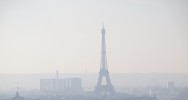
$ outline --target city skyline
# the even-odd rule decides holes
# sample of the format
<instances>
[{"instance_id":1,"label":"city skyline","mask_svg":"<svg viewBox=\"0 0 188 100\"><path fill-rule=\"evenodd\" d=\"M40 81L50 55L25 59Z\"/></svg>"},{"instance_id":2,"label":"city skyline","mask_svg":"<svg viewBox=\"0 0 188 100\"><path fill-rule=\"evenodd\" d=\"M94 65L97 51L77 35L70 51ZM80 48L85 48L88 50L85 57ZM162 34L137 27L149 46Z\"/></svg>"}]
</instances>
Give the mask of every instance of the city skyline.
<instances>
[{"instance_id":1,"label":"city skyline","mask_svg":"<svg viewBox=\"0 0 188 100\"><path fill-rule=\"evenodd\" d=\"M93 0L89 1L85 0L80 1L58 1L60 0L52 1L48 0L34 1L30 1L20 0L16 1L10 0L11 1L2 0L0 3L0 74L17 73L52 73L57 69L62 73L98 73L100 67L101 33L102 23L104 20L106 33L108 64L109 72L112 73L183 73L188 74L188 27L188 18L187 20L188 11L187 7L188 3L186 0L178 1L164 0L166 1L146 0L119 0L115 1L111 0Z\"/></svg>"}]
</instances>

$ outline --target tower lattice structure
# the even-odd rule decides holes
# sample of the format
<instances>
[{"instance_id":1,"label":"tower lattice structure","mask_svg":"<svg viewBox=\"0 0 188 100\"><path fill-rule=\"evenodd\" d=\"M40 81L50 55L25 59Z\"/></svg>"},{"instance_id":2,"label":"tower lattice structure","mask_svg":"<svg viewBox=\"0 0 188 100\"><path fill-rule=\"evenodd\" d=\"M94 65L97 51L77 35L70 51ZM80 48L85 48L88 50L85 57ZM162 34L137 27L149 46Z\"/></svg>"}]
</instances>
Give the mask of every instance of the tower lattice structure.
<instances>
[{"instance_id":1,"label":"tower lattice structure","mask_svg":"<svg viewBox=\"0 0 188 100\"><path fill-rule=\"evenodd\" d=\"M95 93L99 94L100 93L105 93L114 94L115 92L112 84L111 83L111 82L108 69L107 63L106 48L105 37L105 33L104 24L103 27L101 31L102 35L101 55L101 62L99 75L96 87L95 88ZM107 79L106 80L106 84L102 84L103 82L103 78Z\"/></svg>"}]
</instances>

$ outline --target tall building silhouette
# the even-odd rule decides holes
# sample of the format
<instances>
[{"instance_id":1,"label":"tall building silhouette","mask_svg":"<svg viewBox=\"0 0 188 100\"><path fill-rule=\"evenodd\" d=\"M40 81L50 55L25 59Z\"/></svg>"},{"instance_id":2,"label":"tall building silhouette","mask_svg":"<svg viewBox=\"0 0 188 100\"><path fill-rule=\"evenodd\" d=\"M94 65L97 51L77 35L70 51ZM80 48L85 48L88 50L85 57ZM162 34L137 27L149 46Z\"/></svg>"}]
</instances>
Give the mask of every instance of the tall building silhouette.
<instances>
[{"instance_id":1,"label":"tall building silhouette","mask_svg":"<svg viewBox=\"0 0 188 100\"><path fill-rule=\"evenodd\" d=\"M99 75L97 84L95 88L95 93L99 94L102 93L106 93L113 94L115 93L112 83L111 85L111 81L109 75L107 63L106 50L105 36L105 32L104 25L103 23L103 27L101 31L102 35L102 40L101 55L101 62ZM103 76L106 80L106 84L103 84Z\"/></svg>"},{"instance_id":2,"label":"tall building silhouette","mask_svg":"<svg viewBox=\"0 0 188 100\"><path fill-rule=\"evenodd\" d=\"M50 93L59 93L64 95L65 94L81 94L83 93L82 82L81 78L63 78L59 77L58 70L56 72L56 77L51 79L50 78L48 79L49 78L45 79L40 79L40 89L41 93L47 94Z\"/></svg>"}]
</instances>

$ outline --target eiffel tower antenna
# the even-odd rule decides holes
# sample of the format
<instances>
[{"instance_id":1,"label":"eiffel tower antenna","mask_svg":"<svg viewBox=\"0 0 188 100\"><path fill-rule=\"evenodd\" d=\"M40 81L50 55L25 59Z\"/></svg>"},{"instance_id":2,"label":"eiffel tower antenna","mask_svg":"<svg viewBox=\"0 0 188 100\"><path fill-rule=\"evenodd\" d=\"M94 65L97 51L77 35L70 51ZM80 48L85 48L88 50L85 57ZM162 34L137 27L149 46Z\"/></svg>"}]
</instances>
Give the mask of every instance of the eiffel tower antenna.
<instances>
[{"instance_id":1,"label":"eiffel tower antenna","mask_svg":"<svg viewBox=\"0 0 188 100\"><path fill-rule=\"evenodd\" d=\"M101 53L101 62L99 75L96 87L95 88L95 93L99 94L101 93L105 93L114 94L115 92L112 84L111 83L111 82L108 70L107 64L106 49L105 37L105 33L104 22L103 23L103 27L101 31L102 37ZM106 79L106 84L104 85L102 84L102 80L104 76Z\"/></svg>"},{"instance_id":2,"label":"eiffel tower antenna","mask_svg":"<svg viewBox=\"0 0 188 100\"><path fill-rule=\"evenodd\" d=\"M104 28L104 20L103 22L103 30Z\"/></svg>"}]
</instances>

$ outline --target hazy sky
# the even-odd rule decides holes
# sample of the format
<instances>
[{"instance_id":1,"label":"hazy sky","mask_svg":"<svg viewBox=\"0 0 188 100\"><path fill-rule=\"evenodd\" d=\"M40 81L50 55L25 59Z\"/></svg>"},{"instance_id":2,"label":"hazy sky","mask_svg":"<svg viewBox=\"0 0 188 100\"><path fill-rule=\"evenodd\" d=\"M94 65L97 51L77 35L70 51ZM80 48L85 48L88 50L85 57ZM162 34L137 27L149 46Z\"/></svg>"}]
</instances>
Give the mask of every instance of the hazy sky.
<instances>
[{"instance_id":1,"label":"hazy sky","mask_svg":"<svg viewBox=\"0 0 188 100\"><path fill-rule=\"evenodd\" d=\"M107 54L109 71L114 73L118 72L125 73L188 73L188 0L56 0L0 0L0 73L53 73L57 68L64 73L72 73L99 72L100 65L101 33L102 23L104 20L106 32Z\"/></svg>"}]
</instances>

